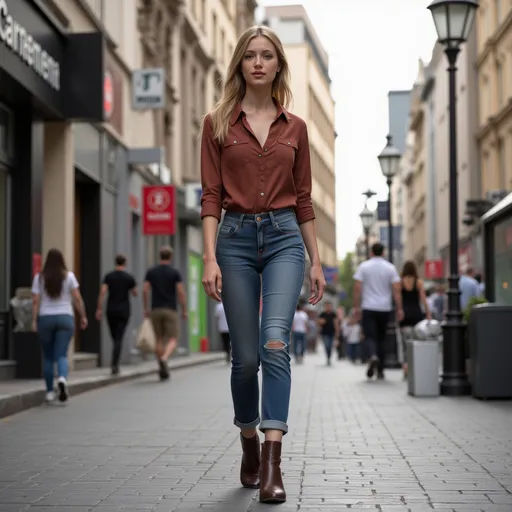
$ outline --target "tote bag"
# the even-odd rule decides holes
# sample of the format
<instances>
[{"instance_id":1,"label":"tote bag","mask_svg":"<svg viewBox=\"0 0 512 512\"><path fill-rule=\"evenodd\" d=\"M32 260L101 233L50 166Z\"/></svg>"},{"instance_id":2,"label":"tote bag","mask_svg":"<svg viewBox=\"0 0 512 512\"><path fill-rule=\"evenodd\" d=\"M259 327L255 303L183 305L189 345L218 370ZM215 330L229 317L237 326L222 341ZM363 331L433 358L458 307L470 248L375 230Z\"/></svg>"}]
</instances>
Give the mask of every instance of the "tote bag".
<instances>
[{"instance_id":1,"label":"tote bag","mask_svg":"<svg viewBox=\"0 0 512 512\"><path fill-rule=\"evenodd\" d=\"M154 330L150 318L145 318L139 330L136 341L136 346L141 352L148 353L154 353L156 348L156 342Z\"/></svg>"}]
</instances>

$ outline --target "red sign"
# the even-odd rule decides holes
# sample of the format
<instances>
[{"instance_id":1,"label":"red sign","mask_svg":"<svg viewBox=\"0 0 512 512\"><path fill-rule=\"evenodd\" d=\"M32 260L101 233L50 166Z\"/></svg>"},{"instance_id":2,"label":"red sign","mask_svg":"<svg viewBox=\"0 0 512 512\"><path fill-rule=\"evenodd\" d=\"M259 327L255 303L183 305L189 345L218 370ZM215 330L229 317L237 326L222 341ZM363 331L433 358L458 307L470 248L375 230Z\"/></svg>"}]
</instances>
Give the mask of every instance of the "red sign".
<instances>
[{"instance_id":1,"label":"red sign","mask_svg":"<svg viewBox=\"0 0 512 512\"><path fill-rule=\"evenodd\" d=\"M112 76L109 71L106 71L104 77L104 115L107 120L111 118L114 108L114 87L113 80Z\"/></svg>"},{"instance_id":2,"label":"red sign","mask_svg":"<svg viewBox=\"0 0 512 512\"><path fill-rule=\"evenodd\" d=\"M42 257L40 253L33 253L32 256L32 277L41 272L42 261Z\"/></svg>"},{"instance_id":3,"label":"red sign","mask_svg":"<svg viewBox=\"0 0 512 512\"><path fill-rule=\"evenodd\" d=\"M443 260L427 260L425 263L425 279L441 279L444 277L443 270Z\"/></svg>"},{"instance_id":4,"label":"red sign","mask_svg":"<svg viewBox=\"0 0 512 512\"><path fill-rule=\"evenodd\" d=\"M175 187L171 185L165 186L143 186L143 231L144 235L174 235L176 230L176 216Z\"/></svg>"}]
</instances>

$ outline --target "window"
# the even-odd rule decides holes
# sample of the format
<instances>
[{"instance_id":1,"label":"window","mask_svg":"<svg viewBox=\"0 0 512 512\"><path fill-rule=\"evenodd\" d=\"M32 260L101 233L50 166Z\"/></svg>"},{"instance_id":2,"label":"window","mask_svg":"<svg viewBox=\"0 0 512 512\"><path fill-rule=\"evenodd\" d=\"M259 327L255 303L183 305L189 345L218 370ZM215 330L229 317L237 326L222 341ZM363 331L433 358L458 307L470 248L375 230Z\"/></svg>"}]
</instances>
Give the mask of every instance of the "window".
<instances>
[{"instance_id":1,"label":"window","mask_svg":"<svg viewBox=\"0 0 512 512\"><path fill-rule=\"evenodd\" d=\"M498 140L498 161L499 183L499 188L503 190L507 188L506 183L506 168L505 149L505 145L503 139Z\"/></svg>"},{"instance_id":2,"label":"window","mask_svg":"<svg viewBox=\"0 0 512 512\"><path fill-rule=\"evenodd\" d=\"M497 95L498 101L498 108L502 107L504 103L503 78L503 66L501 61L498 61L496 64Z\"/></svg>"}]
</instances>

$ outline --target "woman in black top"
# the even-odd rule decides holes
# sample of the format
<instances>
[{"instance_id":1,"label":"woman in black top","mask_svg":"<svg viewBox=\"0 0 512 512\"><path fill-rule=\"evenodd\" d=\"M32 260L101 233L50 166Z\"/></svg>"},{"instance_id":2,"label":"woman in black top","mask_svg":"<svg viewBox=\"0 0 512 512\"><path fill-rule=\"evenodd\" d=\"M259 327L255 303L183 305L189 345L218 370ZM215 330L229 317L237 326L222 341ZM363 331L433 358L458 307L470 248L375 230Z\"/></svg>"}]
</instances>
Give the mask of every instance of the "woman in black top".
<instances>
[{"instance_id":1,"label":"woman in black top","mask_svg":"<svg viewBox=\"0 0 512 512\"><path fill-rule=\"evenodd\" d=\"M411 261L407 261L404 265L401 276L401 288L404 317L400 324L402 337L403 357L403 366L404 378L407 378L407 363L406 352L407 340L411 338L414 332L414 326L425 318L431 320L431 314L428 305L423 281L419 278L416 265Z\"/></svg>"}]
</instances>

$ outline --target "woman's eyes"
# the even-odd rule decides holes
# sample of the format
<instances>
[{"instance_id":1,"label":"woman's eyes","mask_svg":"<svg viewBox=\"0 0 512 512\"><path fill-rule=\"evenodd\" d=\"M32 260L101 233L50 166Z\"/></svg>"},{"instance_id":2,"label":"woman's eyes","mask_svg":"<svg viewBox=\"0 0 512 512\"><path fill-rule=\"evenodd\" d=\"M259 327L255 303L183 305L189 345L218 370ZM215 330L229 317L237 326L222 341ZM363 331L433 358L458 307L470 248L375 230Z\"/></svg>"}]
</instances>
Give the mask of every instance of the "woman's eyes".
<instances>
[{"instance_id":1,"label":"woman's eyes","mask_svg":"<svg viewBox=\"0 0 512 512\"><path fill-rule=\"evenodd\" d=\"M264 59L269 60L273 58L273 55L271 54L265 54L263 57ZM245 59L248 60L255 57L254 55L250 54L246 55L245 54Z\"/></svg>"}]
</instances>

